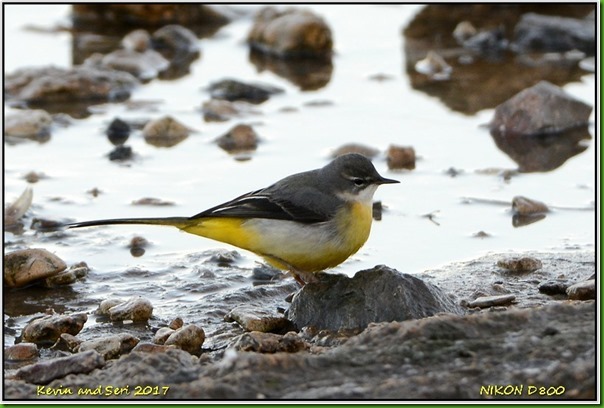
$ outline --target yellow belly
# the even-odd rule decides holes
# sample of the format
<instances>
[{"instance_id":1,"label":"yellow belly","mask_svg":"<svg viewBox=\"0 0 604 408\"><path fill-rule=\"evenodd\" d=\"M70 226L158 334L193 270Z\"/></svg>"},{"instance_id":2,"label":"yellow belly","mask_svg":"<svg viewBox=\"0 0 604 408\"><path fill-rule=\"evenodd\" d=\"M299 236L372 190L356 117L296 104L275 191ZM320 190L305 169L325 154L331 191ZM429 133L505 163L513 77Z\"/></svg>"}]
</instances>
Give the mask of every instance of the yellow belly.
<instances>
[{"instance_id":1,"label":"yellow belly","mask_svg":"<svg viewBox=\"0 0 604 408\"><path fill-rule=\"evenodd\" d=\"M303 224L290 221L262 219L247 220L235 218L209 218L197 219L194 224L181 227L184 231L233 245L250 251L265 258L271 265L284 270L294 269L305 272L316 272L336 266L358 251L368 238L372 221L371 206L356 203L349 205L332 220L326 223L310 224Z\"/></svg>"}]
</instances>

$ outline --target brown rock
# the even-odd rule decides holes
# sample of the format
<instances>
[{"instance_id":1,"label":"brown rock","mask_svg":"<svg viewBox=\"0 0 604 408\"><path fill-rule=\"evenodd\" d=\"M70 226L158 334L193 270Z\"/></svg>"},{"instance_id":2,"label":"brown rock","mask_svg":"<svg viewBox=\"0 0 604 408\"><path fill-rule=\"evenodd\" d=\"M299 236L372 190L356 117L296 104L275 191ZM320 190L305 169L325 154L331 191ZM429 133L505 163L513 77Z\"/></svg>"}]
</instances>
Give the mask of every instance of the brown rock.
<instances>
[{"instance_id":1,"label":"brown rock","mask_svg":"<svg viewBox=\"0 0 604 408\"><path fill-rule=\"evenodd\" d=\"M150 301L141 297L134 297L127 300L127 301L114 306L108 309L110 319L116 321L128 320L137 321L147 321L152 315L153 307Z\"/></svg>"},{"instance_id":2,"label":"brown rock","mask_svg":"<svg viewBox=\"0 0 604 408\"><path fill-rule=\"evenodd\" d=\"M64 377L70 374L76 374L87 373L95 369L103 366L105 362L102 356L93 349L87 352L75 354L71 356L63 357L37 363L20 369L16 372L15 377L29 383L38 384L46 384L55 379Z\"/></svg>"},{"instance_id":3,"label":"brown rock","mask_svg":"<svg viewBox=\"0 0 604 408\"><path fill-rule=\"evenodd\" d=\"M140 340L126 333L110 336L95 340L85 341L80 344L78 350L81 353L90 350L94 350L101 354L105 360L117 358L123 354L128 352L136 346Z\"/></svg>"},{"instance_id":4,"label":"brown rock","mask_svg":"<svg viewBox=\"0 0 604 408\"><path fill-rule=\"evenodd\" d=\"M548 207L545 203L535 200L531 199L521 196L515 196L512 200L512 210L514 214L523 215L529 215L542 214L550 211Z\"/></svg>"},{"instance_id":5,"label":"brown rock","mask_svg":"<svg viewBox=\"0 0 604 408\"><path fill-rule=\"evenodd\" d=\"M149 121L142 130L146 142L157 147L172 147L186 139L190 135L191 130L170 116L166 116L159 119Z\"/></svg>"},{"instance_id":6,"label":"brown rock","mask_svg":"<svg viewBox=\"0 0 604 408\"><path fill-rule=\"evenodd\" d=\"M37 109L35 110L26 110L16 112L7 116L4 121L4 135L19 138L28 138L46 142L50 136L50 127L52 123L52 117L46 111Z\"/></svg>"},{"instance_id":7,"label":"brown rock","mask_svg":"<svg viewBox=\"0 0 604 408\"><path fill-rule=\"evenodd\" d=\"M27 249L23 250L18 250L5 255L4 260L4 284L8 287L21 287L33 282L55 275L66 269L66 264L59 258L55 255L44 249Z\"/></svg>"},{"instance_id":8,"label":"brown rock","mask_svg":"<svg viewBox=\"0 0 604 408\"><path fill-rule=\"evenodd\" d=\"M200 327L193 324L189 324L177 330L168 337L164 344L167 346L174 345L183 350L196 355L200 353L202 345L205 339L205 331Z\"/></svg>"},{"instance_id":9,"label":"brown rock","mask_svg":"<svg viewBox=\"0 0 604 408\"><path fill-rule=\"evenodd\" d=\"M387 155L387 161L389 169L406 169L411 170L415 169L415 159L416 161L415 151L412 147L408 147L398 146L391 145L388 150Z\"/></svg>"},{"instance_id":10,"label":"brown rock","mask_svg":"<svg viewBox=\"0 0 604 408\"><path fill-rule=\"evenodd\" d=\"M29 360L37 357L39 353L36 343L32 343L24 342L26 343L21 343L8 347L4 349L4 358L7 360L16 361Z\"/></svg>"},{"instance_id":11,"label":"brown rock","mask_svg":"<svg viewBox=\"0 0 604 408\"><path fill-rule=\"evenodd\" d=\"M225 134L219 138L217 140L218 145L224 150L230 153L255 150L258 144L258 135L251 126L244 124L239 124L234 127Z\"/></svg>"},{"instance_id":12,"label":"brown rock","mask_svg":"<svg viewBox=\"0 0 604 408\"><path fill-rule=\"evenodd\" d=\"M508 258L502 259L497 262L497 266L505 269L511 272L532 272L541 268L542 266L542 262L536 258L530 257L512 257Z\"/></svg>"},{"instance_id":13,"label":"brown rock","mask_svg":"<svg viewBox=\"0 0 604 408\"><path fill-rule=\"evenodd\" d=\"M23 341L37 343L37 344L49 342L53 343L59 338L62 333L67 333L74 335L79 333L87 320L87 314L83 313L68 315L61 315L57 314L43 317L32 321L23 329L22 335Z\"/></svg>"},{"instance_id":14,"label":"brown rock","mask_svg":"<svg viewBox=\"0 0 604 408\"><path fill-rule=\"evenodd\" d=\"M268 312L270 311L253 309L248 306L239 306L230 311L224 319L228 321L235 321L243 328L247 331L264 332L270 332L281 331L289 327L291 323L281 314Z\"/></svg>"},{"instance_id":15,"label":"brown rock","mask_svg":"<svg viewBox=\"0 0 604 408\"><path fill-rule=\"evenodd\" d=\"M273 54L282 58L303 57L325 58L331 56L333 44L331 30L323 19L312 12L307 10L292 8L281 10L271 7L266 7L256 15L253 26L248 36L248 42L252 48L264 53Z\"/></svg>"},{"instance_id":16,"label":"brown rock","mask_svg":"<svg viewBox=\"0 0 604 408\"><path fill-rule=\"evenodd\" d=\"M596 298L596 294L595 279L589 279L589 280L577 283L567 288L566 292L569 298L573 300L587 300Z\"/></svg>"},{"instance_id":17,"label":"brown rock","mask_svg":"<svg viewBox=\"0 0 604 408\"><path fill-rule=\"evenodd\" d=\"M138 343L132 350L132 352L137 352L158 353L162 353L172 349L178 348L174 345L168 345L170 346L148 343Z\"/></svg>"},{"instance_id":18,"label":"brown rock","mask_svg":"<svg viewBox=\"0 0 604 408\"><path fill-rule=\"evenodd\" d=\"M585 103L574 98L568 94L562 89L546 81L541 81L535 85L522 91L496 108L494 117L490 124L491 130L506 134L525 135L536 135L554 133L567 129L587 124L593 108Z\"/></svg>"}]
</instances>

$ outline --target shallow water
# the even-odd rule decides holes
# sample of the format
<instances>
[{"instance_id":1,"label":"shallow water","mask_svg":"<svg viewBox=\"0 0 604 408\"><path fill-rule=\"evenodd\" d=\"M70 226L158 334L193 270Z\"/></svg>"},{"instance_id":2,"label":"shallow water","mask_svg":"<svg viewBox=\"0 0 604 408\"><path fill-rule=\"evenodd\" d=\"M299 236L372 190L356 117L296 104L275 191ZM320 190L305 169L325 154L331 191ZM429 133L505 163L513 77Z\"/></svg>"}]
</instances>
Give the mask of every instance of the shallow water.
<instances>
[{"instance_id":1,"label":"shallow water","mask_svg":"<svg viewBox=\"0 0 604 408\"><path fill-rule=\"evenodd\" d=\"M592 138L586 150L555 170L544 173L523 173L506 180L495 172L483 175L482 169L516 169L516 164L496 146L484 125L493 115L491 108L470 116L452 111L434 98L412 89L405 71L402 30L421 6L350 6L324 5L311 7L327 20L335 36L334 68L329 85L315 91L304 91L269 71L259 72L249 61L245 38L252 20L246 16L222 28L214 37L200 40L202 56L191 65L191 74L174 81L155 80L134 91L131 101L156 101L152 106L133 109L125 104L97 104L89 118L73 120L67 128L55 127L48 143L27 142L14 145L5 144L4 202L11 202L28 186L23 176L32 170L48 176L33 185L34 201L25 221L28 228L31 218L79 221L104 218L191 215L241 194L265 186L288 174L322 166L328 162L330 151L346 143L359 142L385 151L390 144L413 146L419 157L415 171L388 171L383 154L373 162L380 173L402 183L380 187L375 198L386 206L382 221L375 222L370 239L360 252L333 271L350 274L381 263L410 274L492 252L515 250L552 250L594 249L595 236L595 212L589 209L595 201L595 144ZM5 305L5 325L16 328L5 335L5 344L12 344L18 329L30 318L51 305L57 311L92 311L106 297L146 296L155 306L155 314L163 322L180 315L187 322L211 323L219 321L229 304L250 301L250 297L236 295L252 287L251 270L260 259L243 251L234 268L205 263L208 250L233 248L169 228L118 226L44 233L29 230L18 236L5 232L5 252L28 247L43 247L65 260L68 265L84 261L93 269L86 279L68 288L8 296L12 304L30 305L24 309ZM5 66L7 74L25 66L71 66L70 33L27 30L26 25L49 28L67 21L69 7L60 5L10 6L5 6ZM254 108L262 113L222 123L204 123L199 107L210 98L204 87L226 77L270 83L287 91ZM197 131L173 148L160 148L147 144L136 130L127 141L136 154L133 162L113 163L106 156L113 149L103 132L114 117L132 120L157 118L168 114ZM263 141L249 161L237 161L212 141L240 122L252 123ZM508 201L520 194L558 207L543 220L523 227L513 227L510 207L480 202L467 203L464 197ZM586 103L595 106L595 76L586 72L580 83L567 84L563 89ZM133 257L126 246L135 234L152 242L142 257ZM174 202L174 206L134 206L130 203L146 196ZM286 293L296 286L277 283L275 288ZM386 74L391 80L370 80L375 74ZM86 192L95 187L103 191L97 198ZM461 171L455 178L445 173L451 167ZM473 238L479 230L491 235L487 238Z\"/></svg>"}]
</instances>

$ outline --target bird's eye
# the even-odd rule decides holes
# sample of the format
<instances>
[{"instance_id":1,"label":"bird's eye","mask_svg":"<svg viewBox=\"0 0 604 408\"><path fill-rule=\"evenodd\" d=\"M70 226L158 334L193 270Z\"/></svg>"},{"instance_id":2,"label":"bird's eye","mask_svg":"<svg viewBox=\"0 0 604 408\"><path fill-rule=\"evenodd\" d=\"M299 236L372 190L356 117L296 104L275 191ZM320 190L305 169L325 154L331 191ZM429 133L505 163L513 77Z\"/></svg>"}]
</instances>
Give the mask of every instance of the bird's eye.
<instances>
[{"instance_id":1,"label":"bird's eye","mask_svg":"<svg viewBox=\"0 0 604 408\"><path fill-rule=\"evenodd\" d=\"M353 178L351 179L354 184L359 187L365 185L366 183L364 179L362 178Z\"/></svg>"}]
</instances>

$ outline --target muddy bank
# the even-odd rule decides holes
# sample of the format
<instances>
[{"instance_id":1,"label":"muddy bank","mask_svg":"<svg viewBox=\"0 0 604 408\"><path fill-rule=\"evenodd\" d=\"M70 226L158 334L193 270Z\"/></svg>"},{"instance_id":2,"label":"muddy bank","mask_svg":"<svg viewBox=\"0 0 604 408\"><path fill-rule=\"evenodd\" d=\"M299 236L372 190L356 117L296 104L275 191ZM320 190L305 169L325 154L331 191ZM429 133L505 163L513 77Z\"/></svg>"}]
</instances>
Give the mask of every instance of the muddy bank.
<instances>
[{"instance_id":1,"label":"muddy bank","mask_svg":"<svg viewBox=\"0 0 604 408\"><path fill-rule=\"evenodd\" d=\"M595 399L595 301L570 301L566 292L541 290L545 283L555 281L565 287L591 279L596 269L594 252L578 252L497 254L427 272L420 277L449 293L466 311L464 315L445 313L414 320L373 323L361 332L319 332L309 327L283 335L256 332L224 331L220 334L226 347L204 348L199 356L171 347L141 347L110 361L92 351L70 355L65 375L72 373L73 367L81 367L78 375L47 377L45 381L37 380L36 372L46 372L44 362L5 372L5 399L88 398L251 399L467 399L496 398ZM483 306L471 305L468 300L495 293L514 294L514 299L505 305ZM51 360L55 372L60 372L60 358ZM517 266L528 264L539 268L522 269ZM268 302L275 294L265 293ZM538 259L540 263L531 263L526 259ZM78 391L89 393L78 396Z\"/></svg>"}]
</instances>

